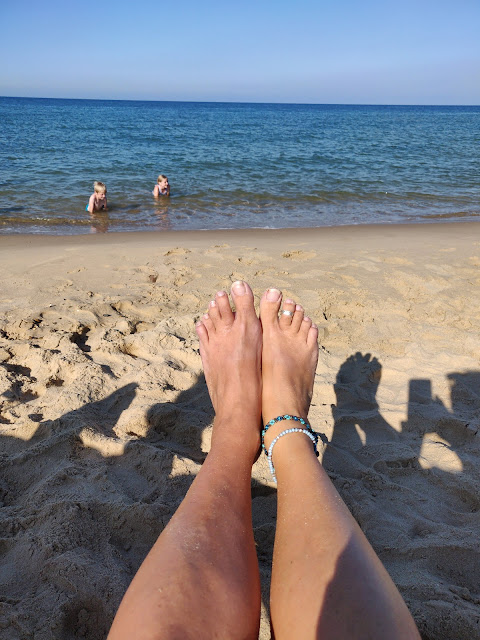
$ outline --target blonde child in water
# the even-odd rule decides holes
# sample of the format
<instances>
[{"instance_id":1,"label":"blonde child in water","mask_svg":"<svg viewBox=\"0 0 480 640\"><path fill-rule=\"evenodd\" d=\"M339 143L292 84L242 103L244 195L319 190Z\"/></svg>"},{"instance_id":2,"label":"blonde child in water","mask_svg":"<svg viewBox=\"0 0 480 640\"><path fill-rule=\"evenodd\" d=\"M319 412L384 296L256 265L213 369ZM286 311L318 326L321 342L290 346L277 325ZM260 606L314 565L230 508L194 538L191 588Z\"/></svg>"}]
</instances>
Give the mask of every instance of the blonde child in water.
<instances>
[{"instance_id":1,"label":"blonde child in water","mask_svg":"<svg viewBox=\"0 0 480 640\"><path fill-rule=\"evenodd\" d=\"M157 183L154 187L153 192L154 197L165 196L170 196L170 187L169 182L167 176L160 174L157 179Z\"/></svg>"},{"instance_id":2,"label":"blonde child in water","mask_svg":"<svg viewBox=\"0 0 480 640\"><path fill-rule=\"evenodd\" d=\"M95 181L94 184L94 193L90 196L88 205L86 207L86 211L93 213L102 210L107 210L107 195L106 197L107 190L106 186L103 182Z\"/></svg>"}]
</instances>

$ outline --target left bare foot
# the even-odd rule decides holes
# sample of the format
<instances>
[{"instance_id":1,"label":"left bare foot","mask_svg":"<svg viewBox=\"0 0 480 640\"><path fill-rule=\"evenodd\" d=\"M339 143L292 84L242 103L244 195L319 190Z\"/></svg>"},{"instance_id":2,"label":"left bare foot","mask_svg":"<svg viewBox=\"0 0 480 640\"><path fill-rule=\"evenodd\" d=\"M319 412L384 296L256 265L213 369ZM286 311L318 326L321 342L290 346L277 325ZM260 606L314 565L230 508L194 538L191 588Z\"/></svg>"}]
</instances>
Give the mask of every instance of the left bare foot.
<instances>
[{"instance_id":1,"label":"left bare foot","mask_svg":"<svg viewBox=\"0 0 480 640\"><path fill-rule=\"evenodd\" d=\"M262 384L261 366L262 334L260 322L255 312L253 292L247 283L240 281L232 285L231 293L236 311L232 311L228 296L224 291L220 291L210 303L208 311L195 326L200 343L200 351L208 389L216 415L212 439L212 447L218 444L227 446L234 452L238 450L254 458L258 450L261 420Z\"/></svg>"}]
</instances>

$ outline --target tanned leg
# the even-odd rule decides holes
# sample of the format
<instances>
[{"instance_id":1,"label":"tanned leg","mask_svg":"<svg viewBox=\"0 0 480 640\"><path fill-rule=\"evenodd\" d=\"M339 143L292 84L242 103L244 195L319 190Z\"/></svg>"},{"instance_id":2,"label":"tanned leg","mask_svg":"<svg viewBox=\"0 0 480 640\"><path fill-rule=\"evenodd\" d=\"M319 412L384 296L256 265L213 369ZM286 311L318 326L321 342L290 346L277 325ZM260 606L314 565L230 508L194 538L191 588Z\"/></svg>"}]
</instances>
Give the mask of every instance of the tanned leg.
<instances>
[{"instance_id":1,"label":"tanned leg","mask_svg":"<svg viewBox=\"0 0 480 640\"><path fill-rule=\"evenodd\" d=\"M109 640L192 639L257 639L260 619L260 594L259 573L251 521L251 468L258 451L261 408L261 326L255 312L252 291L246 283L238 282L231 287L236 310L233 314L226 292L219 292L196 328L200 342L200 350L207 384L216 415L213 429L211 450L185 498L138 571L121 604L109 635Z\"/></svg>"},{"instance_id":2,"label":"tanned leg","mask_svg":"<svg viewBox=\"0 0 480 640\"><path fill-rule=\"evenodd\" d=\"M404 602L394 584L315 456L312 443L303 433L292 433L281 438L274 446L273 458L278 484L278 512L271 587L271 619L276 640L322 638L326 640L418 640L420 636ZM262 296L260 317L263 331L262 375L263 379L263 417L264 423L281 414L288 414L306 418L309 410L318 355L318 331L301 307L286 299L282 308L294 314L278 316L282 296L277 289L270 289ZM293 426L298 427L299 422L282 421L269 428L264 438L267 448L278 433Z\"/></svg>"}]
</instances>

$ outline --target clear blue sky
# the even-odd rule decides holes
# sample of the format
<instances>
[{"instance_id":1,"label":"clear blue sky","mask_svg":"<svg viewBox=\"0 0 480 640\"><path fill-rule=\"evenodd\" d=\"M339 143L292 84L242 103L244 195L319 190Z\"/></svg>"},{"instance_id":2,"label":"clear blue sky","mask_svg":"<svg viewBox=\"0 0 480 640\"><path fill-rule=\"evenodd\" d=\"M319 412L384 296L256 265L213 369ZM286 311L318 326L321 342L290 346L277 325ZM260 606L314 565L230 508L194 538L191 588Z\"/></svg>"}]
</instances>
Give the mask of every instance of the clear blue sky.
<instances>
[{"instance_id":1,"label":"clear blue sky","mask_svg":"<svg viewBox=\"0 0 480 640\"><path fill-rule=\"evenodd\" d=\"M1 0L0 95L20 96L172 100L396 104L480 104L480 0L327 0L245 0L236 2L209 0L180 0L161 3L148 0Z\"/></svg>"}]
</instances>

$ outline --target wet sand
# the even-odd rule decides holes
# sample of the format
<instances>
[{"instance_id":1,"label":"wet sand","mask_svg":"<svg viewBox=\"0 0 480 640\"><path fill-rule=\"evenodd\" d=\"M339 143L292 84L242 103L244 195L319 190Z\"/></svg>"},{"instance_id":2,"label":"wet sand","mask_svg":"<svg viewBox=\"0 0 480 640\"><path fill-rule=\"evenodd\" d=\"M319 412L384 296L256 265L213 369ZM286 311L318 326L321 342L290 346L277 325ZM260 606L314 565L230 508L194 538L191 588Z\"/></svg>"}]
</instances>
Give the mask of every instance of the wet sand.
<instances>
[{"instance_id":1,"label":"wet sand","mask_svg":"<svg viewBox=\"0 0 480 640\"><path fill-rule=\"evenodd\" d=\"M241 278L250 282L257 299L268 286L275 286L303 305L320 328L320 355L310 421L329 441L321 461L395 581L414 616L425 640L480 639L480 554L478 547L480 492L480 223L373 226L310 229L145 233L58 237L32 236L0 236L0 588L0 639L104 639L120 600L135 571L184 496L209 449L213 414L203 378L194 324L216 291ZM264 602L260 638L269 638L268 583L275 527L276 494L263 456L252 472L253 520L263 584Z\"/></svg>"}]
</instances>

